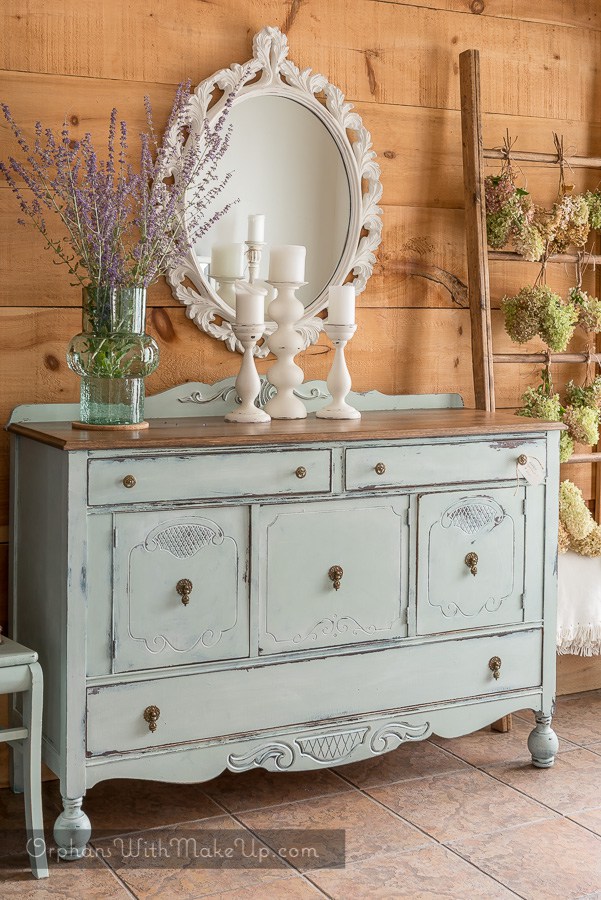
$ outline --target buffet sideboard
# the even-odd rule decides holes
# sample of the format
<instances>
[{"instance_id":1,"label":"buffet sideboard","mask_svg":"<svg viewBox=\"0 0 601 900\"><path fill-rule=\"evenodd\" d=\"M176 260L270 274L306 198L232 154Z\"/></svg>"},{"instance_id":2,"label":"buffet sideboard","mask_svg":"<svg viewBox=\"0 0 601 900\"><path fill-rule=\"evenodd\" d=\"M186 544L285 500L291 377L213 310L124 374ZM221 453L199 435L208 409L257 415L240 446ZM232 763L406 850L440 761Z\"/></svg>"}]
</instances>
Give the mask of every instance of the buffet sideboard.
<instances>
[{"instance_id":1,"label":"buffet sideboard","mask_svg":"<svg viewBox=\"0 0 601 900\"><path fill-rule=\"evenodd\" d=\"M366 759L434 734L451 737L469 733L521 708L533 709L536 722L528 744L536 767L552 766L558 742L550 726L555 690L555 595L559 467L558 424L464 409L457 395L392 398L352 394L353 403L364 411L359 421L308 419L233 426L221 417L236 402L231 381L212 386L187 384L147 400L148 430L103 432L72 430L76 405L20 406L12 415L12 637L37 650L45 673L43 759L60 778L64 807L55 830L65 857L81 856L90 826L81 804L87 788L105 779L127 777L182 782L205 781L227 768L238 773L259 766L279 772L326 767ZM324 404L324 384L311 382L301 388L310 412Z\"/></svg>"}]
</instances>

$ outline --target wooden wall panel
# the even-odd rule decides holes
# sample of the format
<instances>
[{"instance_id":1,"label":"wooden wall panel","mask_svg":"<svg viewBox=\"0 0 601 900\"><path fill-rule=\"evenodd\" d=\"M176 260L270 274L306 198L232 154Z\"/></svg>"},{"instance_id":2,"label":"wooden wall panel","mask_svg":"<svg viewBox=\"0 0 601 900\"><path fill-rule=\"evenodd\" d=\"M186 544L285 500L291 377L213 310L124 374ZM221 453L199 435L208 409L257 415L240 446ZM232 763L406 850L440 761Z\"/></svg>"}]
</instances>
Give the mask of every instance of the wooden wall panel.
<instances>
[{"instance_id":1,"label":"wooden wall panel","mask_svg":"<svg viewBox=\"0 0 601 900\"><path fill-rule=\"evenodd\" d=\"M372 135L383 172L384 240L373 279L359 301L359 330L347 353L356 388L396 392L457 391L473 404L464 242L458 68L458 54L469 46L481 49L484 144L498 146L508 128L521 149L552 150L552 131L563 133L570 153L601 155L601 11L597 0L534 0L527 4L513 0L394 0L257 0L252 5L238 0L139 0L84 3L68 0L5 0L0 9L0 23L9 39L0 44L1 100L9 103L16 118L30 134L37 117L57 128L66 119L75 138L89 130L102 144L111 107L115 106L130 125L131 146L144 122L143 95L151 95L157 127L163 126L177 82L189 76L196 83L219 67L250 57L252 35L266 24L278 25L288 33L293 60L328 75L357 107ZM8 187L0 183L0 420L18 403L77 399L78 379L67 371L64 354L68 339L79 330L79 291L45 251L37 234L16 227L17 209ZM210 381L236 373L239 359L198 331L163 282L150 289L149 329L161 344L161 366L148 382L149 393L186 379ZM497 400L499 407L515 407L525 386L537 380L539 366L497 366ZM0 622L6 618L6 578L1 562L6 559L8 458L6 434L0 433ZM534 277L537 267L494 262L490 268L493 305ZM552 202L558 181L555 170L526 165L522 171L528 188L539 202ZM326 378L333 352L323 339L301 358L308 378ZM594 496L591 466L577 466L564 472L582 486L588 500ZM563 293L572 285L572 270L550 266L550 282ZM504 334L499 311L493 313L494 342L498 350L515 350ZM596 187L597 172L577 171L577 188ZM10 152L9 130L0 126L0 159ZM583 379L583 367L573 366L556 376ZM574 339L574 348L585 344L581 335Z\"/></svg>"}]
</instances>

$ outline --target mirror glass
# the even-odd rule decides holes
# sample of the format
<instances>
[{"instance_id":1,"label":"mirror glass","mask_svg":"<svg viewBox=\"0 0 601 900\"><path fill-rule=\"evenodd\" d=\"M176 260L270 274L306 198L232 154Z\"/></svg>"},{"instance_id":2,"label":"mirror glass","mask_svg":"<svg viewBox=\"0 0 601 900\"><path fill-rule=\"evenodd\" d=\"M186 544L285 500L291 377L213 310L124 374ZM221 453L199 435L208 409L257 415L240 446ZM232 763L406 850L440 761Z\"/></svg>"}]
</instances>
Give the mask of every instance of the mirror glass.
<instances>
[{"instance_id":1,"label":"mirror glass","mask_svg":"<svg viewBox=\"0 0 601 900\"><path fill-rule=\"evenodd\" d=\"M230 113L232 128L231 146L220 164L219 177L231 171L233 176L206 214L210 214L233 200L240 199L208 232L194 247L198 268L205 270L214 244L243 243L247 237L248 215L265 214L265 241L259 278L266 279L268 275L270 245L297 244L307 246L306 284L297 294L306 307L318 298L331 281L346 245L351 217L351 191L343 159L335 140L317 114L289 97L250 94L237 100Z\"/></svg>"}]
</instances>

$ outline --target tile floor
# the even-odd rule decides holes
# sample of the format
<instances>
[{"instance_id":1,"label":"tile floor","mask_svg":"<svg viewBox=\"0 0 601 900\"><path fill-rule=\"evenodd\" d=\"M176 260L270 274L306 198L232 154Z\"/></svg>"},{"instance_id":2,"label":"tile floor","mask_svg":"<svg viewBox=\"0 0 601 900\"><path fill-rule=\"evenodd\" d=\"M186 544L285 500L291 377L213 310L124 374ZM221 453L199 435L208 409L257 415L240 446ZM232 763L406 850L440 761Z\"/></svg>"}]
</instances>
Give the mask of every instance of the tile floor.
<instances>
[{"instance_id":1,"label":"tile floor","mask_svg":"<svg viewBox=\"0 0 601 900\"><path fill-rule=\"evenodd\" d=\"M483 731L455 740L437 739L406 745L378 759L318 772L276 775L261 770L239 775L227 773L204 785L170 785L132 781L104 782L89 791L84 805L95 830L88 856L79 863L51 862L51 879L37 882L32 879L23 853L22 798L0 790L0 898L131 899L180 900L205 897L242 900L302 900L313 897L352 898L508 898L601 898L601 691L559 700L555 726L561 740L560 753L552 770L537 770L530 766L526 742L531 726L531 713L517 713L512 732L506 735ZM343 829L346 836L346 867L321 868L276 854L283 829ZM190 852L189 838L199 838L202 848L228 843L246 847L233 867L223 859L199 865ZM44 796L48 836L59 807L57 782L45 783ZM177 860L159 847L178 846Z\"/></svg>"}]
</instances>

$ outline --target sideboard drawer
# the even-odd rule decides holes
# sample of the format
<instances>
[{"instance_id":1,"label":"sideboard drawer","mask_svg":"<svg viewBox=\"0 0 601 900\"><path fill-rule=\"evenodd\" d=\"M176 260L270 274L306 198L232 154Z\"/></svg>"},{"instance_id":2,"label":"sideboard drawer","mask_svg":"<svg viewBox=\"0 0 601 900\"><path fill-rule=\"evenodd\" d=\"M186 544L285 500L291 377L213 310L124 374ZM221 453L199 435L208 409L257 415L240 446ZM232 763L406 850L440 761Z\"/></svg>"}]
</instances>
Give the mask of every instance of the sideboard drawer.
<instances>
[{"instance_id":1,"label":"sideboard drawer","mask_svg":"<svg viewBox=\"0 0 601 900\"><path fill-rule=\"evenodd\" d=\"M546 471L546 445L544 440L497 439L492 438L486 440L446 443L412 444L393 446L350 448L346 450L345 481L347 491L395 486L414 486L500 480L517 480L518 458L522 455L535 457Z\"/></svg>"},{"instance_id":2,"label":"sideboard drawer","mask_svg":"<svg viewBox=\"0 0 601 900\"><path fill-rule=\"evenodd\" d=\"M542 674L542 633L540 628L501 635L405 646L338 656L157 679L87 688L87 752L90 756L128 752L243 734L301 723L339 719L372 711L386 711L541 687ZM143 714L154 706L161 712L152 732ZM499 659L498 678L494 677L495 662L495 657ZM265 740L273 747L273 738ZM422 716L427 723L427 709Z\"/></svg>"},{"instance_id":3,"label":"sideboard drawer","mask_svg":"<svg viewBox=\"0 0 601 900\"><path fill-rule=\"evenodd\" d=\"M262 507L260 518L259 556L261 561L259 573L259 653L264 654L316 648L395 638L406 634L408 578L407 496L373 500L349 499Z\"/></svg>"},{"instance_id":4,"label":"sideboard drawer","mask_svg":"<svg viewBox=\"0 0 601 900\"><path fill-rule=\"evenodd\" d=\"M90 460L88 482L88 496L90 506L148 502L278 495L282 494L327 493L331 491L331 450L323 449L245 453L229 452L148 458L140 457Z\"/></svg>"}]
</instances>

